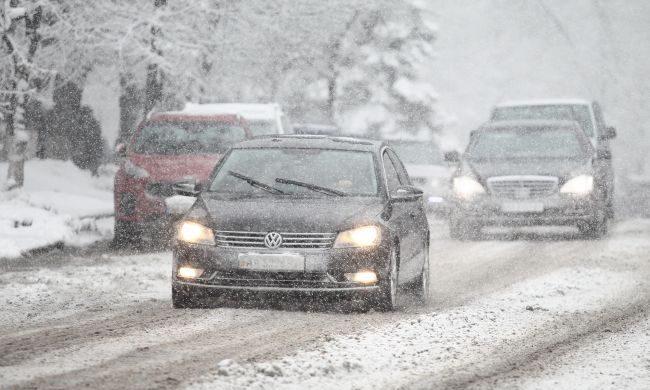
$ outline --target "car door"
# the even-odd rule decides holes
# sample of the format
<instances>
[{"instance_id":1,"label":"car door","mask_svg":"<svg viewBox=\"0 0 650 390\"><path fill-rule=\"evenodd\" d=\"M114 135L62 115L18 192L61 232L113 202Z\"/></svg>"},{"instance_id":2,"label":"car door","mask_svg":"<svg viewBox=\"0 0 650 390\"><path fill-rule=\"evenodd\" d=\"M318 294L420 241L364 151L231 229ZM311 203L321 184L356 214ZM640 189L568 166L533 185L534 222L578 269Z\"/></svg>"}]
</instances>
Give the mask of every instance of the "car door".
<instances>
[{"instance_id":1,"label":"car door","mask_svg":"<svg viewBox=\"0 0 650 390\"><path fill-rule=\"evenodd\" d=\"M400 244L400 276L402 281L407 281L419 276L424 260L423 252L425 240L423 239L428 229L423 203L421 198L413 200L395 203L393 208L399 208L400 217L400 231L401 235ZM394 151L387 149L385 153L388 160L385 164L390 164L392 168L397 176L397 182L398 186L412 186L411 182L406 170Z\"/></svg>"}]
</instances>

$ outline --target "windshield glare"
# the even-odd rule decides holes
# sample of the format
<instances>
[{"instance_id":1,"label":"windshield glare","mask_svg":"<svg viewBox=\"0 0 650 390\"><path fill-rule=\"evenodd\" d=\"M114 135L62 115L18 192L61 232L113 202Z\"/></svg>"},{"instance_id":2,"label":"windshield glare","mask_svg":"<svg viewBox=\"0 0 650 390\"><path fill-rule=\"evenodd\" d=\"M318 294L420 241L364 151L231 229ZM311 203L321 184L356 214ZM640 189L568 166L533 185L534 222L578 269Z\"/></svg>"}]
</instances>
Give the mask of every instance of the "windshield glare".
<instances>
[{"instance_id":1,"label":"windshield glare","mask_svg":"<svg viewBox=\"0 0 650 390\"><path fill-rule=\"evenodd\" d=\"M370 152L347 151L320 149L297 149L264 148L260 149L236 149L231 152L221 166L210 187L210 192L238 195L269 195L269 192L251 185L247 182L228 173L235 172L277 189L286 194L306 196L325 196L322 192L288 183L280 183L275 179L285 179L320 186L350 195L365 196L375 196L378 191L374 160Z\"/></svg>"},{"instance_id":2,"label":"windshield glare","mask_svg":"<svg viewBox=\"0 0 650 390\"><path fill-rule=\"evenodd\" d=\"M492 119L496 121L505 120L527 120L531 119L556 120L568 120L578 122L585 133L589 137L593 136L593 126L589 109L587 105L540 105L536 106L525 106L499 107L495 109Z\"/></svg>"},{"instance_id":3,"label":"windshield glare","mask_svg":"<svg viewBox=\"0 0 650 390\"><path fill-rule=\"evenodd\" d=\"M246 138L245 130L240 126L227 123L205 122L149 122L139 132L135 141L134 149L136 153L145 154L170 155L223 153L233 144Z\"/></svg>"},{"instance_id":4,"label":"windshield glare","mask_svg":"<svg viewBox=\"0 0 650 390\"><path fill-rule=\"evenodd\" d=\"M492 159L554 158L582 158L585 154L585 150L573 129L567 128L509 128L505 129L493 129L479 131L470 145L468 151L470 158L475 160Z\"/></svg>"},{"instance_id":5,"label":"windshield glare","mask_svg":"<svg viewBox=\"0 0 650 390\"><path fill-rule=\"evenodd\" d=\"M404 164L423 165L442 165L443 163L441 154L436 145L428 142L396 142L391 144L392 149L395 151Z\"/></svg>"}]
</instances>

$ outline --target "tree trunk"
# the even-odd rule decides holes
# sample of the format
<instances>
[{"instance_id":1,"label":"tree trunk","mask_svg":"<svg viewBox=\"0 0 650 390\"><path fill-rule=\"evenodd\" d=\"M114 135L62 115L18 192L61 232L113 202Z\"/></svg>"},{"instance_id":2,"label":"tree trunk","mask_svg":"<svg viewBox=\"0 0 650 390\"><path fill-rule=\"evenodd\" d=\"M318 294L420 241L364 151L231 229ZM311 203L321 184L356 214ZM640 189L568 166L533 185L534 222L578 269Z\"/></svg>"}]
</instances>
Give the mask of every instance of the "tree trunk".
<instances>
[{"instance_id":1,"label":"tree trunk","mask_svg":"<svg viewBox=\"0 0 650 390\"><path fill-rule=\"evenodd\" d=\"M147 72L145 89L144 110L144 115L147 116L162 99L163 81L163 74L156 63L152 63L147 66ZM151 52L158 56L162 56L162 52L156 45L156 39L161 31L159 26L153 25L151 27L151 35L150 44ZM160 8L166 6L168 0L154 0L154 8Z\"/></svg>"}]
</instances>

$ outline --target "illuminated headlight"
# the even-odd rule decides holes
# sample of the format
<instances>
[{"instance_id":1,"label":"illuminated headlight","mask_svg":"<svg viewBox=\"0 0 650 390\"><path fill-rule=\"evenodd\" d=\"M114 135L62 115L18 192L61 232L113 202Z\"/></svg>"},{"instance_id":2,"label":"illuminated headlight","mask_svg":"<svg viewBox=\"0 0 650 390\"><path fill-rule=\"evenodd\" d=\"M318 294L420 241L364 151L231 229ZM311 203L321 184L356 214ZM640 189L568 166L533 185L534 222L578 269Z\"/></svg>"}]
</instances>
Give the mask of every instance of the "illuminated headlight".
<instances>
[{"instance_id":1,"label":"illuminated headlight","mask_svg":"<svg viewBox=\"0 0 650 390\"><path fill-rule=\"evenodd\" d=\"M185 266L183 266L178 269L177 274L178 277L189 279L194 279L198 278L203 274L204 270Z\"/></svg>"},{"instance_id":2,"label":"illuminated headlight","mask_svg":"<svg viewBox=\"0 0 650 390\"><path fill-rule=\"evenodd\" d=\"M123 166L124 171L127 175L137 179L144 179L149 177L149 173L145 169L134 164L134 163L127 159L124 161Z\"/></svg>"},{"instance_id":3,"label":"illuminated headlight","mask_svg":"<svg viewBox=\"0 0 650 390\"><path fill-rule=\"evenodd\" d=\"M453 188L454 194L458 197L462 199L468 200L472 198L477 195L485 193L484 187L476 180L470 177L464 176L453 178Z\"/></svg>"},{"instance_id":4,"label":"illuminated headlight","mask_svg":"<svg viewBox=\"0 0 650 390\"><path fill-rule=\"evenodd\" d=\"M341 232L337 236L334 246L336 248L368 247L377 245L380 241L381 237L381 233L379 228L375 226L365 226Z\"/></svg>"},{"instance_id":5,"label":"illuminated headlight","mask_svg":"<svg viewBox=\"0 0 650 390\"><path fill-rule=\"evenodd\" d=\"M569 180L561 187L560 192L562 193L575 195L582 196L590 194L593 190L594 184L593 176L587 175L580 175Z\"/></svg>"},{"instance_id":6,"label":"illuminated headlight","mask_svg":"<svg viewBox=\"0 0 650 390\"><path fill-rule=\"evenodd\" d=\"M344 273L346 280L353 282L365 284L369 284L376 283L378 279L376 273L372 271L361 271L354 273Z\"/></svg>"},{"instance_id":7,"label":"illuminated headlight","mask_svg":"<svg viewBox=\"0 0 650 390\"><path fill-rule=\"evenodd\" d=\"M215 243L213 231L209 228L202 225L198 223L189 221L185 221L179 226L177 236L178 240L188 243L207 245L214 245Z\"/></svg>"}]
</instances>

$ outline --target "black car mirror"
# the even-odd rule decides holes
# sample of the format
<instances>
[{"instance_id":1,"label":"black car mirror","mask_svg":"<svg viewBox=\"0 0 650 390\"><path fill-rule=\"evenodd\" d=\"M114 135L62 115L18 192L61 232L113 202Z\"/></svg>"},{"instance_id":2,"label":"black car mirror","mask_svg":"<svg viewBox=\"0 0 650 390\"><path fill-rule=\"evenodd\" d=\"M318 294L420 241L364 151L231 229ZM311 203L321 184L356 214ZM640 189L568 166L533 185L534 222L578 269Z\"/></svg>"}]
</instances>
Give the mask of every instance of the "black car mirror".
<instances>
[{"instance_id":1,"label":"black car mirror","mask_svg":"<svg viewBox=\"0 0 650 390\"><path fill-rule=\"evenodd\" d=\"M115 147L115 155L119 158L126 158L127 156L127 148L125 144L123 143L118 143Z\"/></svg>"},{"instance_id":2,"label":"black car mirror","mask_svg":"<svg viewBox=\"0 0 650 390\"><path fill-rule=\"evenodd\" d=\"M175 183L172 187L175 194L184 196L195 197L201 192L201 184L195 183L190 183L184 182L186 183Z\"/></svg>"},{"instance_id":3,"label":"black car mirror","mask_svg":"<svg viewBox=\"0 0 650 390\"><path fill-rule=\"evenodd\" d=\"M606 149L598 149L596 153L596 158L600 160L608 160L612 158L612 156L611 151L610 151Z\"/></svg>"},{"instance_id":4,"label":"black car mirror","mask_svg":"<svg viewBox=\"0 0 650 390\"><path fill-rule=\"evenodd\" d=\"M449 163L459 163L460 161L460 156L459 152L455 151L449 151L444 153L444 160Z\"/></svg>"},{"instance_id":5,"label":"black car mirror","mask_svg":"<svg viewBox=\"0 0 650 390\"><path fill-rule=\"evenodd\" d=\"M599 138L602 140L607 140L615 138L617 134L616 129L613 127L606 127L603 132L600 136Z\"/></svg>"},{"instance_id":6,"label":"black car mirror","mask_svg":"<svg viewBox=\"0 0 650 390\"><path fill-rule=\"evenodd\" d=\"M411 186L401 186L396 189L392 194L391 192L390 198L391 202L403 202L416 200L424 195L421 189Z\"/></svg>"}]
</instances>

